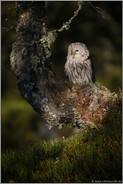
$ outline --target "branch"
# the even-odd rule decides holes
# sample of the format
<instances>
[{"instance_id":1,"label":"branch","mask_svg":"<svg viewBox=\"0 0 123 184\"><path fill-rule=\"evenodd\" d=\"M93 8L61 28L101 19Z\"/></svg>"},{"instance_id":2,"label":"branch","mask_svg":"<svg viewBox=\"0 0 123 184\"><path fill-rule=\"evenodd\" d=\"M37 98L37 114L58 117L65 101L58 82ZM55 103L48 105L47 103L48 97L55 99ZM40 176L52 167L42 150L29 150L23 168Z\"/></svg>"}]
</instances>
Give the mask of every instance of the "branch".
<instances>
[{"instance_id":1,"label":"branch","mask_svg":"<svg viewBox=\"0 0 123 184\"><path fill-rule=\"evenodd\" d=\"M64 29L67 30L70 28L70 25L75 18L78 14L82 7L83 2L81 1L79 1L78 4L78 8L74 13L74 14L67 22L63 23L63 26L59 29L55 29L52 31L47 31L45 35L41 38L39 42L40 42L44 45L44 49L47 54L47 51L48 51L47 57L48 59L51 55L51 53L49 53L49 49L51 49L52 45L55 41L58 35L58 32L62 32Z\"/></svg>"},{"instance_id":2,"label":"branch","mask_svg":"<svg viewBox=\"0 0 123 184\"><path fill-rule=\"evenodd\" d=\"M78 1L78 8L74 13L73 17L70 18L69 21L68 21L62 24L64 25L59 29L56 31L61 32L65 29L66 30L68 30L70 27L70 25L75 18L78 14L82 7L83 3L83 1Z\"/></svg>"},{"instance_id":3,"label":"branch","mask_svg":"<svg viewBox=\"0 0 123 184\"><path fill-rule=\"evenodd\" d=\"M102 19L110 21L109 20L111 19L108 13L103 9L99 7L95 7L93 4L88 1L86 2L94 9L95 9L98 14L101 15Z\"/></svg>"}]
</instances>

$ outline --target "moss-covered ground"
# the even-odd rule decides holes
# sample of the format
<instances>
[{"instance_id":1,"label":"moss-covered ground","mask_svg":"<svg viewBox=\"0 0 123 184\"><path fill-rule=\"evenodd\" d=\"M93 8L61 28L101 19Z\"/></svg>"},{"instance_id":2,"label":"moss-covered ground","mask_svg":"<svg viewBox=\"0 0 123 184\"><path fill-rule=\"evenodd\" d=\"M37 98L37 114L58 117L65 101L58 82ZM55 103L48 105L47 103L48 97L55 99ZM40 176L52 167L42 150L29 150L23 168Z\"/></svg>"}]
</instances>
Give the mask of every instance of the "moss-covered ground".
<instances>
[{"instance_id":1,"label":"moss-covered ground","mask_svg":"<svg viewBox=\"0 0 123 184\"><path fill-rule=\"evenodd\" d=\"M60 140L56 139L48 141L43 141L36 138L29 141L28 139L24 139L25 141L20 142L20 148L16 148L12 147L2 149L1 161L2 161L1 167L2 171L2 182L32 183L44 183L57 183L61 182L66 183L73 182L77 183L78 182L83 183L88 182L107 181L120 182L122 179L122 122L121 101L119 100L115 106L111 110L103 121L102 124L104 125L99 129L89 129L80 133L67 138L60 139Z\"/></svg>"}]
</instances>

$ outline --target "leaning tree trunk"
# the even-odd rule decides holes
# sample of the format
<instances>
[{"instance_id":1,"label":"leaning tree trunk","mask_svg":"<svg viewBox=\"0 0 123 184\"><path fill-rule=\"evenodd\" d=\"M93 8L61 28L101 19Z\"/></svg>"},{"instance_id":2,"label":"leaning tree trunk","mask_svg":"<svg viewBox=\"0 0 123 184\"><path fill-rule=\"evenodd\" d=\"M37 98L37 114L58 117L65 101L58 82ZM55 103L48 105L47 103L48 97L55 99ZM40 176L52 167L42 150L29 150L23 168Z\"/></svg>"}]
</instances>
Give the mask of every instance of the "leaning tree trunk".
<instances>
[{"instance_id":1,"label":"leaning tree trunk","mask_svg":"<svg viewBox=\"0 0 123 184\"><path fill-rule=\"evenodd\" d=\"M117 97L116 93L111 93L108 89L99 84L95 84L81 87L82 86L74 86L68 82L64 82L57 79L54 73L51 68L52 64L51 57L51 48L57 37L59 32L68 27L72 20L76 15L80 9L80 8L75 12L73 17L69 21L64 24L62 28L58 30L48 31L46 24L45 9L45 3L40 1L38 2L32 1L26 2L17 2L16 6L17 10L17 23L16 34L17 34L15 43L13 45L11 55L10 57L12 70L13 70L17 78L19 91L32 107L37 112L45 119L47 125L51 128L55 126L59 126L60 127L64 126L79 127L83 128L89 125L93 126L97 126L99 124L110 108L113 102Z\"/></svg>"}]
</instances>

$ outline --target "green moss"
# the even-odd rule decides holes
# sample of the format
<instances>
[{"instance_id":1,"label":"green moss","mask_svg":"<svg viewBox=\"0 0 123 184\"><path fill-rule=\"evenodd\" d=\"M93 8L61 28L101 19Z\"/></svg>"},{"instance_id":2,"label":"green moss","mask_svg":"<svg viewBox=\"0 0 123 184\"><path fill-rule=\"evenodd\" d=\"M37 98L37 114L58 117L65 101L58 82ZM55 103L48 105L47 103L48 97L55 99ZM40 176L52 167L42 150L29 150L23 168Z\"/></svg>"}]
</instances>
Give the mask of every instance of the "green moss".
<instances>
[{"instance_id":1,"label":"green moss","mask_svg":"<svg viewBox=\"0 0 123 184\"><path fill-rule=\"evenodd\" d=\"M116 106L112 108L112 109L104 120L103 123L103 127L99 130L94 129L83 132L77 135L72 136L67 139L50 141L46 142L46 141L36 140L28 144L28 146L20 151L9 150L2 153L2 182L9 182L11 179L15 182L46 182L81 182L87 182L107 180L108 181L121 181L122 165L122 142L121 144L122 137L121 104L119 100Z\"/></svg>"}]
</instances>

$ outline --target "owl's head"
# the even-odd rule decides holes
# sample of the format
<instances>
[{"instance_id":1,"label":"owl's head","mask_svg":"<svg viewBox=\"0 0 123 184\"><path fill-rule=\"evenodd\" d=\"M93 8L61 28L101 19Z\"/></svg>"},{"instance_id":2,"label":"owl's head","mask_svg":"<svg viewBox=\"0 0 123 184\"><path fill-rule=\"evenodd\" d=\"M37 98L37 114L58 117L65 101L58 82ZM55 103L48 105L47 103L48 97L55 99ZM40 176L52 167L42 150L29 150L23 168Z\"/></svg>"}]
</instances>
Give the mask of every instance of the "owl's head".
<instances>
[{"instance_id":1,"label":"owl's head","mask_svg":"<svg viewBox=\"0 0 123 184\"><path fill-rule=\"evenodd\" d=\"M84 59L82 60L86 60L89 56L89 51L86 46L85 44L78 42L74 42L76 43L71 43L68 48L68 55L72 57L72 59L75 59L79 57L80 59L80 57Z\"/></svg>"}]
</instances>

